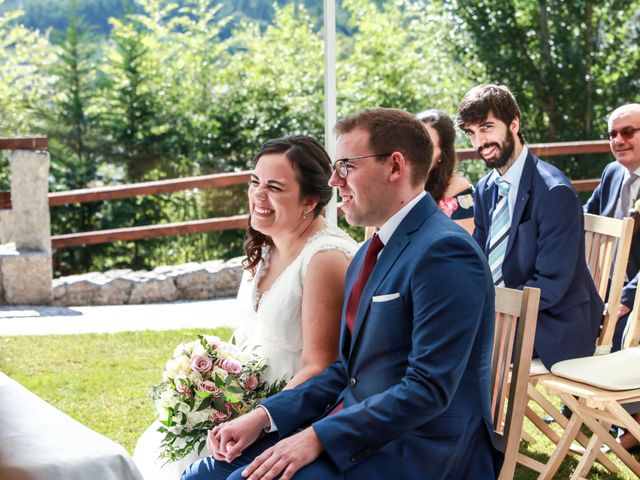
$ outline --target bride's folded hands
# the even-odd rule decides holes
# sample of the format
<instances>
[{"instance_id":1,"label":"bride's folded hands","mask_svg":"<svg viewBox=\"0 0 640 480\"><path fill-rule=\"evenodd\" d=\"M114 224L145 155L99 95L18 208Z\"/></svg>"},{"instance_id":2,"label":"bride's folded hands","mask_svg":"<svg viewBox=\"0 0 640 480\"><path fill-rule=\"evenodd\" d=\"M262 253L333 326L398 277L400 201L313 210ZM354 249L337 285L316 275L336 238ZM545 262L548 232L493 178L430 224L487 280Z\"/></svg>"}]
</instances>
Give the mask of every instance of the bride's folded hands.
<instances>
[{"instance_id":1,"label":"bride's folded hands","mask_svg":"<svg viewBox=\"0 0 640 480\"><path fill-rule=\"evenodd\" d=\"M270 424L268 416L266 412L263 408L257 408L252 411L242 416L228 422L223 423L210 430L207 439L207 446L210 453L215 460L230 462L242 454L243 450L257 440L264 431Z\"/></svg>"}]
</instances>

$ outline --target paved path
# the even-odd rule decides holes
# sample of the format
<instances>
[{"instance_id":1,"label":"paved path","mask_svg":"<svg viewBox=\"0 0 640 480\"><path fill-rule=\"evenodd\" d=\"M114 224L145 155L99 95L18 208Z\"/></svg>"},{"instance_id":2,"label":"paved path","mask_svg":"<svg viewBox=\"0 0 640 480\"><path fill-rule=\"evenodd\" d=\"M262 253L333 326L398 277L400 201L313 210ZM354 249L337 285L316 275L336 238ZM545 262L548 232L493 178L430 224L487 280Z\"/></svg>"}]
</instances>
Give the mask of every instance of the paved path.
<instances>
[{"instance_id":1,"label":"paved path","mask_svg":"<svg viewBox=\"0 0 640 480\"><path fill-rule=\"evenodd\" d=\"M232 299L137 305L77 307L60 307L4 306L0 307L0 336L17 335L32 335L98 333L140 330L166 330L184 328L214 328L220 326L235 326L238 315L236 300Z\"/></svg>"}]
</instances>

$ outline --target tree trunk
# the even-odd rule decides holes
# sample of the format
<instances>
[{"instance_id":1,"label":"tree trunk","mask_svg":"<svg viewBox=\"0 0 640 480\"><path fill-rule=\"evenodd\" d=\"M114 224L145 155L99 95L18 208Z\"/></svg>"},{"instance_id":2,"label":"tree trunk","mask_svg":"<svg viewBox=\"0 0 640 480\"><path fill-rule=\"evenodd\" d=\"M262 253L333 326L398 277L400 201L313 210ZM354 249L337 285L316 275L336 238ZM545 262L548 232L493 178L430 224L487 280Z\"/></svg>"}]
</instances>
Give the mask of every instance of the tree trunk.
<instances>
[{"instance_id":1,"label":"tree trunk","mask_svg":"<svg viewBox=\"0 0 640 480\"><path fill-rule=\"evenodd\" d=\"M552 64L550 48L549 29L547 11L547 0L539 0L538 5L540 28L541 60L541 76L540 83L543 96L544 106L549 123L548 128L548 138L551 142L557 138L557 128L555 120L554 103L553 95L549 89L551 82L551 74Z\"/></svg>"}]
</instances>

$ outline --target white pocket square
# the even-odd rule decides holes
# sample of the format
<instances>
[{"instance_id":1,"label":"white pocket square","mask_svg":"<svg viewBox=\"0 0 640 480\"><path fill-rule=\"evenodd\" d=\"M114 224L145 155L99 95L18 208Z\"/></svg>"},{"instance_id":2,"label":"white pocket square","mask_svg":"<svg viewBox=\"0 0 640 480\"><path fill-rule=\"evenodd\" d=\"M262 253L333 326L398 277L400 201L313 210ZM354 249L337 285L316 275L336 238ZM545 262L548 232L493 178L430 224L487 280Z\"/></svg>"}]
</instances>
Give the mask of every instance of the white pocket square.
<instances>
[{"instance_id":1,"label":"white pocket square","mask_svg":"<svg viewBox=\"0 0 640 480\"><path fill-rule=\"evenodd\" d=\"M396 293L374 296L372 298L372 302L387 302L395 299L400 297L400 293Z\"/></svg>"}]
</instances>

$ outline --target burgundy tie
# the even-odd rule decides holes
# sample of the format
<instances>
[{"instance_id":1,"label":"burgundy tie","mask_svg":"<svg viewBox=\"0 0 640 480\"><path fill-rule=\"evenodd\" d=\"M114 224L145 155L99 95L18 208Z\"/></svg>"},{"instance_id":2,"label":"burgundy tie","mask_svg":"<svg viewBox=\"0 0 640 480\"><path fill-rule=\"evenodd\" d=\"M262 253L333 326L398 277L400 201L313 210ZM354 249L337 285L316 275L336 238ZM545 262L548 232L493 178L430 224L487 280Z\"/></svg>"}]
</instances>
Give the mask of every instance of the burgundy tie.
<instances>
[{"instance_id":1,"label":"burgundy tie","mask_svg":"<svg viewBox=\"0 0 640 480\"><path fill-rule=\"evenodd\" d=\"M346 312L346 322L350 333L353 333L356 315L360 299L364 288L377 260L377 256L384 246L378 235L374 235L371 240L366 253L362 268L359 275L353 285L348 302Z\"/></svg>"},{"instance_id":2,"label":"burgundy tie","mask_svg":"<svg viewBox=\"0 0 640 480\"><path fill-rule=\"evenodd\" d=\"M365 285L376 263L378 254L384 246L377 233L371 240L366 253L362 268L359 275L353 285L347 305L346 316L346 322L350 333L353 333L357 308ZM343 402L339 402L327 415L332 415L342 410L343 406Z\"/></svg>"}]
</instances>

